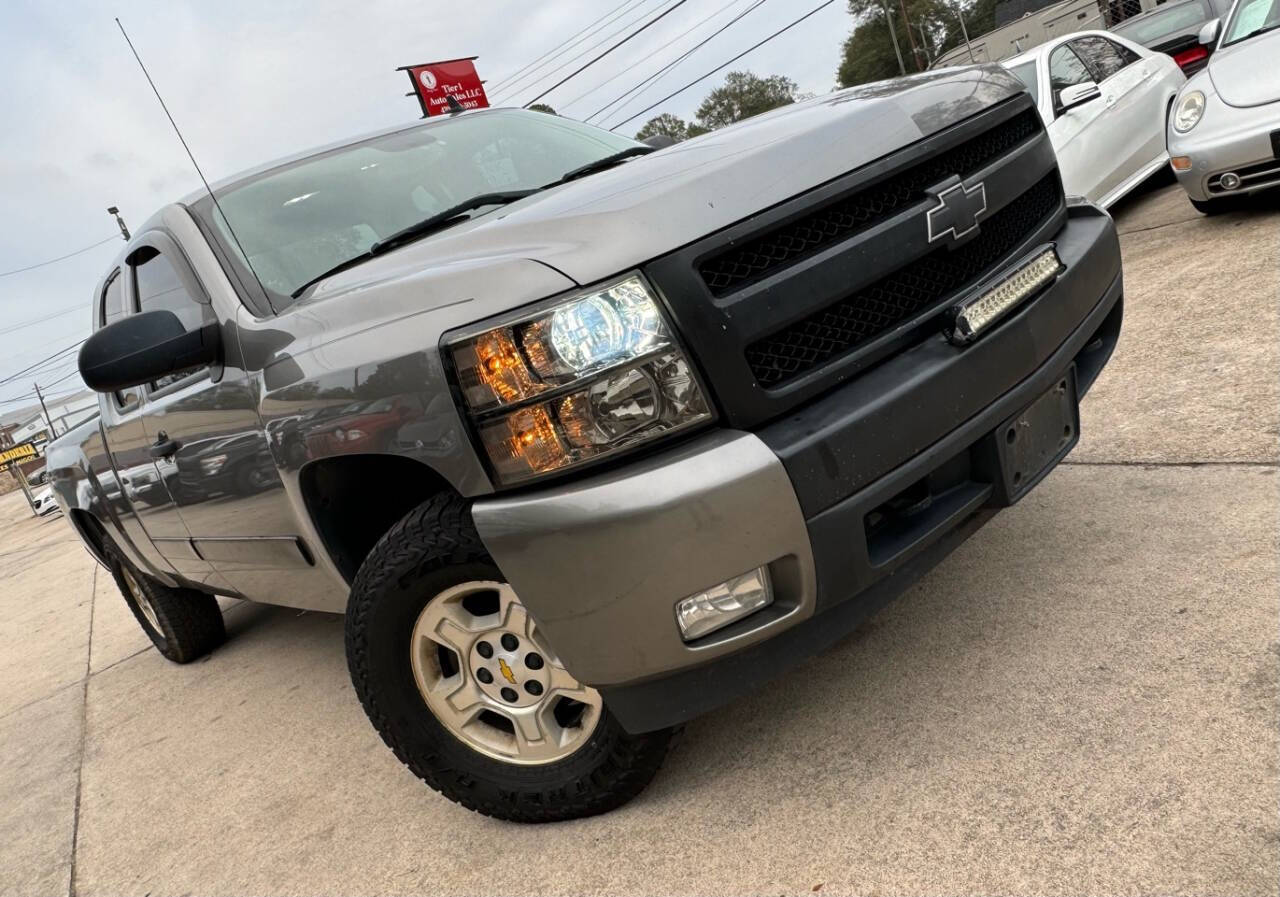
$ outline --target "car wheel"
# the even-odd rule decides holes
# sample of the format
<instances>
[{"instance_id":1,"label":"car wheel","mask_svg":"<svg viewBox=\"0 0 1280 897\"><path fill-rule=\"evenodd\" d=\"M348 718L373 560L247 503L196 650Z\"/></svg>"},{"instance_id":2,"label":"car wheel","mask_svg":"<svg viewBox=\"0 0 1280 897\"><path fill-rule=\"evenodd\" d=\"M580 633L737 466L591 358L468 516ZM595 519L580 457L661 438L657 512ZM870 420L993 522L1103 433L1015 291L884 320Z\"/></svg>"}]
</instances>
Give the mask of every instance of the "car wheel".
<instances>
[{"instance_id":1,"label":"car wheel","mask_svg":"<svg viewBox=\"0 0 1280 897\"><path fill-rule=\"evenodd\" d=\"M402 762L436 791L474 811L510 821L547 822L588 816L614 809L638 794L656 774L671 741L671 729L634 736L624 731L594 689L581 684L564 668L545 636L485 550L473 526L468 503L453 495L440 495L420 505L383 536L360 569L351 592L345 624L347 658L355 691L373 725Z\"/></svg>"},{"instance_id":2,"label":"car wheel","mask_svg":"<svg viewBox=\"0 0 1280 897\"><path fill-rule=\"evenodd\" d=\"M226 635L221 610L215 597L192 589L167 587L137 570L114 546L109 546L107 553L109 568L135 618L161 654L175 663L185 664L205 656L225 641Z\"/></svg>"},{"instance_id":3,"label":"car wheel","mask_svg":"<svg viewBox=\"0 0 1280 897\"><path fill-rule=\"evenodd\" d=\"M1189 197L1190 202L1199 213L1208 216L1213 216L1240 208L1237 199L1233 197L1208 200L1197 200Z\"/></svg>"}]
</instances>

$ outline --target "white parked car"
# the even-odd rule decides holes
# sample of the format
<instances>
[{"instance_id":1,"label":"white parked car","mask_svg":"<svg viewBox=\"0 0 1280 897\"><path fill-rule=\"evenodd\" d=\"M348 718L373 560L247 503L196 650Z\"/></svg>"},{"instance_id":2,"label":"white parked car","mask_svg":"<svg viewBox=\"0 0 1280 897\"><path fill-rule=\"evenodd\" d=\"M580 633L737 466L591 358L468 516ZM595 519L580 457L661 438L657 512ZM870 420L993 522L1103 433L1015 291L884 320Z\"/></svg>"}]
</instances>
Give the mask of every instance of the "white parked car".
<instances>
[{"instance_id":1,"label":"white parked car","mask_svg":"<svg viewBox=\"0 0 1280 897\"><path fill-rule=\"evenodd\" d=\"M33 504L36 511L40 517L58 510L59 506L51 487L46 486L33 494Z\"/></svg>"},{"instance_id":2,"label":"white parked car","mask_svg":"<svg viewBox=\"0 0 1280 897\"><path fill-rule=\"evenodd\" d=\"M1057 38L1001 63L1021 79L1035 100L1057 154L1066 193L1083 196L1106 208L1163 167L1168 158L1164 134L1173 101L1186 78L1172 58L1106 32L1084 31Z\"/></svg>"}]
</instances>

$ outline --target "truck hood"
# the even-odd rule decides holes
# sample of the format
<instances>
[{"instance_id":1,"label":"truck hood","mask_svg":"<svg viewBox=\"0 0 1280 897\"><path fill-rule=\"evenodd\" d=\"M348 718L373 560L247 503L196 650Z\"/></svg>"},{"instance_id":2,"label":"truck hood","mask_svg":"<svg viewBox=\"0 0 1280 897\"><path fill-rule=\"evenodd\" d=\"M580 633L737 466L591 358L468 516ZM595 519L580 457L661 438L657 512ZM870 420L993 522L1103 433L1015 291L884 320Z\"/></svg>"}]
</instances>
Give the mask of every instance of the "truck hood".
<instances>
[{"instance_id":1,"label":"truck hood","mask_svg":"<svg viewBox=\"0 0 1280 897\"><path fill-rule=\"evenodd\" d=\"M1226 104L1236 107L1252 107L1280 101L1280 70L1276 66L1276 61L1280 56L1280 31L1273 31L1218 50L1210 57L1208 71L1216 93Z\"/></svg>"},{"instance_id":2,"label":"truck hood","mask_svg":"<svg viewBox=\"0 0 1280 897\"><path fill-rule=\"evenodd\" d=\"M369 261L325 280L301 301L306 304L376 288L388 282L421 276L431 268L466 265L488 259L529 259L547 265L581 286L624 272L895 151L1021 92L1021 82L995 65L933 71L904 79L867 84L782 108L535 195Z\"/></svg>"}]
</instances>

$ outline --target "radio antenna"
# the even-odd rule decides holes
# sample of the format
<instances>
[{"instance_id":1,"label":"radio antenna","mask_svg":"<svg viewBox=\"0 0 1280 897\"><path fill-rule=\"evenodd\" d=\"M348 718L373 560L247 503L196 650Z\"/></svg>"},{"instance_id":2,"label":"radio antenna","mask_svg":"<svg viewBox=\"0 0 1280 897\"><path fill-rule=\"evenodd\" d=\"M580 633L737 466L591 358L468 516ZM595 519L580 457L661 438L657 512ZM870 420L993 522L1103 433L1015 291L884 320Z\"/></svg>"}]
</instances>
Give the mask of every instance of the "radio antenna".
<instances>
[{"instance_id":1,"label":"radio antenna","mask_svg":"<svg viewBox=\"0 0 1280 897\"><path fill-rule=\"evenodd\" d=\"M249 256L234 230L228 217L223 210L215 194L162 97L155 83L118 17L115 21L164 112L204 186L217 211L266 300L270 306L270 296L257 273Z\"/></svg>"}]
</instances>

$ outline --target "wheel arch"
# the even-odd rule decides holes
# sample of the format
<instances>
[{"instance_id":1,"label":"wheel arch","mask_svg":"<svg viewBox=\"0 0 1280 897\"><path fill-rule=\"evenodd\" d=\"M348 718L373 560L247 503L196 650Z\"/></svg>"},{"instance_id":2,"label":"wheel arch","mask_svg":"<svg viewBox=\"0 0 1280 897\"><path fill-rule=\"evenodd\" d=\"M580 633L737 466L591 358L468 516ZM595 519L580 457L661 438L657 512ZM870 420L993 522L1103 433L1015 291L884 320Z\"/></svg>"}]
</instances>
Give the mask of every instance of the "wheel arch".
<instances>
[{"instance_id":1,"label":"wheel arch","mask_svg":"<svg viewBox=\"0 0 1280 897\"><path fill-rule=\"evenodd\" d=\"M299 486L309 517L332 563L348 584L353 582L362 563L381 537L408 512L433 496L443 492L456 492L447 480L426 464L403 456L378 454L356 454L324 458L309 463L299 471Z\"/></svg>"}]
</instances>

